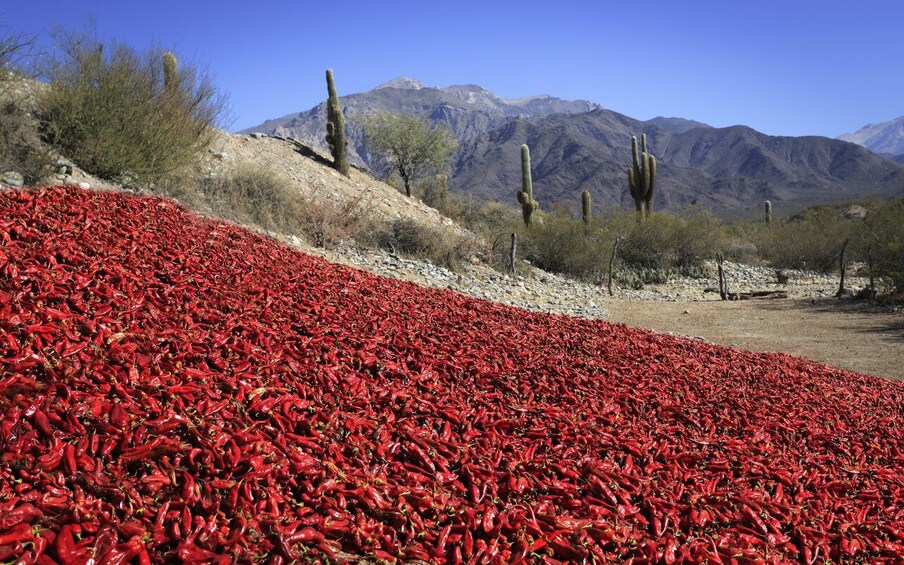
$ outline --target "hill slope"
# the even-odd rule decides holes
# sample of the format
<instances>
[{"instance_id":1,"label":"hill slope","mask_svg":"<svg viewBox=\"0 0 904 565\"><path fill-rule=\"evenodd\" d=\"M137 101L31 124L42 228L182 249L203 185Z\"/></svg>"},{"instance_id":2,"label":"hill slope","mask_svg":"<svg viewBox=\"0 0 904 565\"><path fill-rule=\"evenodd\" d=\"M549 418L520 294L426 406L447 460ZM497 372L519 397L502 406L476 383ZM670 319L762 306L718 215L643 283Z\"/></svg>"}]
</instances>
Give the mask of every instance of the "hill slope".
<instances>
[{"instance_id":1,"label":"hill slope","mask_svg":"<svg viewBox=\"0 0 904 565\"><path fill-rule=\"evenodd\" d=\"M561 561L687 560L892 561L904 553L899 502L904 496L904 430L895 419L904 407L904 384L835 370L784 355L752 354L603 323L536 314L382 278L315 259L229 224L206 221L165 200L68 189L0 192L0 535L0 558L34 560L42 553L55 562L287 561L333 556L449 562L495 560L518 563L534 553Z\"/></svg>"}]
</instances>

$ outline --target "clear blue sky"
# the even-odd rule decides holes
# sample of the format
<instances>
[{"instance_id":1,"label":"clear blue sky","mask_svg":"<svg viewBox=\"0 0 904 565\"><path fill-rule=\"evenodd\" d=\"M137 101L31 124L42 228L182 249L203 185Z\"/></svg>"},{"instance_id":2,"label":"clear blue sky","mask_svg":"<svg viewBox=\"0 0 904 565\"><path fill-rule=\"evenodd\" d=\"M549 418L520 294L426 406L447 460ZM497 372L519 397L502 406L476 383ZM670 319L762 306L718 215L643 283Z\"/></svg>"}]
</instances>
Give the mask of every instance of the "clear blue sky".
<instances>
[{"instance_id":1,"label":"clear blue sky","mask_svg":"<svg viewBox=\"0 0 904 565\"><path fill-rule=\"evenodd\" d=\"M142 47L153 44L174 49L180 56L208 63L220 87L230 94L235 129L253 126L267 119L310 108L326 96L323 69L333 67L340 94L364 91L397 76L412 76L433 87L474 82L508 98L544 93L565 98L585 98L641 120L660 115L697 119L718 127L742 123L773 135L837 135L904 114L904 1L892 0L569 1L434 1L171 0L2 0L0 22L13 31L39 34L44 45L54 24L81 27L94 15L99 35Z\"/></svg>"}]
</instances>

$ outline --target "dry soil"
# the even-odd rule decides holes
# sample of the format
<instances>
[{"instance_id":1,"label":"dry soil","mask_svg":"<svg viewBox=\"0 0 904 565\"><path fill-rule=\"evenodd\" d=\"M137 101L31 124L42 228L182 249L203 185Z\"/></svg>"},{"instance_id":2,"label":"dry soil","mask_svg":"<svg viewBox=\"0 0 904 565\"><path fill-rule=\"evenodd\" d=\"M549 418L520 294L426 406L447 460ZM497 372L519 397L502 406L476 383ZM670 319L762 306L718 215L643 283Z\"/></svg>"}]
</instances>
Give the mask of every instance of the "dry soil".
<instances>
[{"instance_id":1,"label":"dry soil","mask_svg":"<svg viewBox=\"0 0 904 565\"><path fill-rule=\"evenodd\" d=\"M703 338L707 341L748 350L785 353L803 357L843 369L895 379L904 379L904 312L887 309L877 310L861 303L841 302L834 299L808 300L796 299L774 300L754 300L735 302L709 301L688 302L644 301L612 299L607 302L610 321L667 333Z\"/></svg>"}]
</instances>

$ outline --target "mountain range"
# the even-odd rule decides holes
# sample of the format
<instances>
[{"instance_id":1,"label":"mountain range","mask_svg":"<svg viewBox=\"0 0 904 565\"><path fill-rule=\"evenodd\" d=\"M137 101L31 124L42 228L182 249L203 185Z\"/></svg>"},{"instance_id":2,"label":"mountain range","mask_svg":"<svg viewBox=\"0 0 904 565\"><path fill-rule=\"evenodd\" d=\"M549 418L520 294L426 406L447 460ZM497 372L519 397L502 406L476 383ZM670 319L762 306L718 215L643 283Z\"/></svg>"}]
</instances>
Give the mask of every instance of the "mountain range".
<instances>
[{"instance_id":1,"label":"mountain range","mask_svg":"<svg viewBox=\"0 0 904 565\"><path fill-rule=\"evenodd\" d=\"M859 144L876 153L887 155L899 162L904 162L904 116L894 119L874 124L868 124L855 132L841 135L838 139Z\"/></svg>"},{"instance_id":2,"label":"mountain range","mask_svg":"<svg viewBox=\"0 0 904 565\"><path fill-rule=\"evenodd\" d=\"M340 97L346 117L350 161L362 167L379 167L379 162L368 153L356 120L378 111L415 113L451 129L461 145L453 161L449 187L484 198L513 203L515 192L520 186L520 144L530 146L535 195L545 209L557 200L577 208L582 190L589 190L598 209L634 207L627 190L626 169L630 161L630 137L646 132L650 148L658 161L660 175L653 208L675 209L688 204L703 205L722 215L733 215L758 207L768 198L779 209L795 209L810 205L872 195L887 197L904 194L904 171L899 164L854 143L817 136L793 137L770 136L741 125L718 129L690 119L658 117L643 122L585 100L565 100L546 95L506 100L478 85L457 85L444 88L428 87L411 78L396 78L367 92ZM274 119L243 131L296 138L325 151L325 102L308 110Z\"/></svg>"}]
</instances>

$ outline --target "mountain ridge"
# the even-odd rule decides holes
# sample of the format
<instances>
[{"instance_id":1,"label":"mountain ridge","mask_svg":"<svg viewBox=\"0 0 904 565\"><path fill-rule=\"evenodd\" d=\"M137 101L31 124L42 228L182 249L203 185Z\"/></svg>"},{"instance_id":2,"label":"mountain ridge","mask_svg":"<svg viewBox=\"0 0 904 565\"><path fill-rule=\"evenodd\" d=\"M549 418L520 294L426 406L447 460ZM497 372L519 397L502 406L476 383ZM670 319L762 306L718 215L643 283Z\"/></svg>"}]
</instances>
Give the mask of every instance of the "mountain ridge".
<instances>
[{"instance_id":1,"label":"mountain ridge","mask_svg":"<svg viewBox=\"0 0 904 565\"><path fill-rule=\"evenodd\" d=\"M837 139L854 143L865 147L878 154L888 154L895 157L904 156L904 116L882 122L867 124L855 132L842 134Z\"/></svg>"},{"instance_id":2,"label":"mountain ridge","mask_svg":"<svg viewBox=\"0 0 904 565\"><path fill-rule=\"evenodd\" d=\"M484 198L510 203L520 182L519 146L525 143L531 147L535 191L544 207L561 200L576 208L582 190L590 190L597 207L632 207L626 187L625 170L630 161L630 137L645 132L660 166L659 185L653 207L671 209L687 205L704 205L723 215L759 207L766 198L778 206L794 208L869 195L888 197L904 192L904 173L899 164L852 143L815 136L793 137L770 136L743 125L718 128L683 118L659 116L643 122L588 101L566 101L545 94L507 101L478 85L454 85L446 88L424 87L418 80L400 76L370 91L341 97L347 119L350 162L370 168L377 164L365 147L357 120L379 110L420 114L435 124L445 124L457 137L461 146L453 160L449 187ZM323 138L325 107L323 103L309 110L268 121L245 131L299 138L318 147L326 147Z\"/></svg>"}]
</instances>

